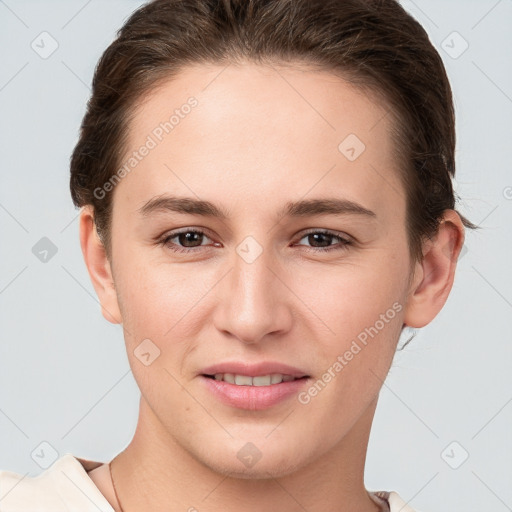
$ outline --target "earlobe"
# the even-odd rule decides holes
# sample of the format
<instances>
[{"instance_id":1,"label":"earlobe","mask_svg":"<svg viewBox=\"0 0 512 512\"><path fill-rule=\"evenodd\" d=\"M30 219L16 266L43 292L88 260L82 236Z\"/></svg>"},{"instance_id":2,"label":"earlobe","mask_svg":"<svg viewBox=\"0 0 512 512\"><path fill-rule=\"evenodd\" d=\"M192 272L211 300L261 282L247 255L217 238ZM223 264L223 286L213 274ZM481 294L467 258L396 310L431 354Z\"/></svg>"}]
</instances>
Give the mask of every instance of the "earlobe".
<instances>
[{"instance_id":1,"label":"earlobe","mask_svg":"<svg viewBox=\"0 0 512 512\"><path fill-rule=\"evenodd\" d=\"M458 257L464 241L464 227L458 214L453 210L446 210L440 223L436 236L432 239L425 242L422 261L416 263L415 273L412 280L404 316L404 323L408 326L416 328L423 327L432 321L445 304L453 284Z\"/></svg>"},{"instance_id":2,"label":"earlobe","mask_svg":"<svg viewBox=\"0 0 512 512\"><path fill-rule=\"evenodd\" d=\"M93 209L91 205L85 205L80 214L80 239L81 247L87 269L101 306L102 313L106 320L117 325L123 322L117 298L111 266L109 262L103 245L98 235L94 221Z\"/></svg>"}]
</instances>

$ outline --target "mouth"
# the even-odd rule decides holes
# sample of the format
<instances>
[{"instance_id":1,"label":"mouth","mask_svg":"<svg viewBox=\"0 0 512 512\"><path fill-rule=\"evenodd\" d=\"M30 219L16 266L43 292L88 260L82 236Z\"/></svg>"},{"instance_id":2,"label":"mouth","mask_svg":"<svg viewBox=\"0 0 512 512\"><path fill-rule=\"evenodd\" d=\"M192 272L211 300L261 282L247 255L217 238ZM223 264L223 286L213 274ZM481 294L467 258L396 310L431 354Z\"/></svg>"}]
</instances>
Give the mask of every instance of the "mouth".
<instances>
[{"instance_id":1,"label":"mouth","mask_svg":"<svg viewBox=\"0 0 512 512\"><path fill-rule=\"evenodd\" d=\"M296 368L279 363L267 362L254 365L248 365L242 362L232 362L213 366L203 369L199 376L209 396L232 409L239 409L254 411L262 411L286 403L301 392L309 383L311 376Z\"/></svg>"},{"instance_id":2,"label":"mouth","mask_svg":"<svg viewBox=\"0 0 512 512\"><path fill-rule=\"evenodd\" d=\"M276 373L265 375L252 376L240 374L226 373L216 373L214 374L202 374L202 376L214 380L227 383L238 386L254 386L258 387L278 385L284 382L292 382L292 381L308 379L308 374L300 377L296 377L292 375Z\"/></svg>"},{"instance_id":3,"label":"mouth","mask_svg":"<svg viewBox=\"0 0 512 512\"><path fill-rule=\"evenodd\" d=\"M291 400L293 396L297 396L309 383L311 376L299 368L276 361L261 361L257 363L238 360L240 361L224 361L202 369L198 375L206 391L211 397L232 408L256 411L270 408Z\"/></svg>"}]
</instances>

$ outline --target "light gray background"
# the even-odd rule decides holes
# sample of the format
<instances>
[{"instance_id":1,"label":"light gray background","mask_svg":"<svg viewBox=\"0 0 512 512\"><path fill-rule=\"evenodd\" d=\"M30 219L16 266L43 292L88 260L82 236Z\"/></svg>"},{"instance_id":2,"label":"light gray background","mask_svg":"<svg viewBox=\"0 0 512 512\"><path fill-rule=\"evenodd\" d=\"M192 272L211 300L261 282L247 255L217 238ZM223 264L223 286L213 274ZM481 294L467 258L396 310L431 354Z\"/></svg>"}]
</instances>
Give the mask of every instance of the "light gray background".
<instances>
[{"instance_id":1,"label":"light gray background","mask_svg":"<svg viewBox=\"0 0 512 512\"><path fill-rule=\"evenodd\" d=\"M47 459L67 453L106 462L125 447L133 435L137 417L139 392L129 369L121 328L103 320L79 247L77 215L69 195L69 161L89 94L94 65L128 15L143 2L132 0L30 1L0 0L0 166L0 261L0 468L34 476L42 471L35 454L43 444ZM425 512L502 512L512 509L512 272L511 268L512 178L512 0L478 0L409 0L402 3L426 29L443 58L454 90L457 119L457 189L462 198L458 208L483 229L466 235L467 252L460 260L454 288L444 310L397 356L382 391L368 450L366 484L368 489L396 490L411 506ZM45 30L59 43L56 51L44 60L30 45ZM48 237L59 251L44 264L31 251L42 237ZM452 32L457 31L470 46L461 56L463 40Z\"/></svg>"}]
</instances>

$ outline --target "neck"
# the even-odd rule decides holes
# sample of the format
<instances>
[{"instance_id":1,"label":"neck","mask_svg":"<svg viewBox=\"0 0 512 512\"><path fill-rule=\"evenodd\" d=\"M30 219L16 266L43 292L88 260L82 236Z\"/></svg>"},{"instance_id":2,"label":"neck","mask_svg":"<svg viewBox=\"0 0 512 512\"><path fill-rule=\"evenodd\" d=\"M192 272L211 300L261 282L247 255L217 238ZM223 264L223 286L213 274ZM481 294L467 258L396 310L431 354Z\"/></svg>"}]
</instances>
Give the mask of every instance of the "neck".
<instances>
[{"instance_id":1,"label":"neck","mask_svg":"<svg viewBox=\"0 0 512 512\"><path fill-rule=\"evenodd\" d=\"M186 449L175 442L164 430L145 401L141 396L139 420L135 434L130 445L113 459L115 484L123 512L132 512L138 510L168 511L173 510L184 510L195 512L205 509L214 512L232 512L240 510L240 497L243 496L244 512L259 512L263 510L306 510L310 512L334 511L339 512L379 512L379 507L370 497L364 486L364 466L371 425L377 403L377 397L339 443L327 453L320 454L308 464L291 473L275 478L270 475L266 478L236 478L213 470L192 456Z\"/></svg>"}]
</instances>

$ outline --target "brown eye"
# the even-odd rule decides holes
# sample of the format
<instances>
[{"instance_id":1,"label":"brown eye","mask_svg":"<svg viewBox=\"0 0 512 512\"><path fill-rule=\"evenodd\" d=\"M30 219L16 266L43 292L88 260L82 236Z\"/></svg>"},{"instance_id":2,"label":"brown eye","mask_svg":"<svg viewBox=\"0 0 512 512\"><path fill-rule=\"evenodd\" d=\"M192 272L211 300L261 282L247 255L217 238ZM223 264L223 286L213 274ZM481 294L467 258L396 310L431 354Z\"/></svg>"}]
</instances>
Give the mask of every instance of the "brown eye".
<instances>
[{"instance_id":1,"label":"brown eye","mask_svg":"<svg viewBox=\"0 0 512 512\"><path fill-rule=\"evenodd\" d=\"M203 239L210 239L201 231L189 229L178 232L171 233L163 238L160 243L160 244L165 246L176 252L191 252L195 249L202 246Z\"/></svg>"},{"instance_id":2,"label":"brown eye","mask_svg":"<svg viewBox=\"0 0 512 512\"><path fill-rule=\"evenodd\" d=\"M320 231L316 230L305 234L300 240L306 239L311 245L311 247L305 246L309 250L314 250L324 252L331 250L342 250L351 243L348 239L344 238L337 234L329 231ZM333 245L331 241L337 241L338 243Z\"/></svg>"}]
</instances>

